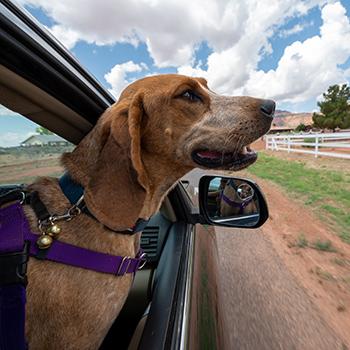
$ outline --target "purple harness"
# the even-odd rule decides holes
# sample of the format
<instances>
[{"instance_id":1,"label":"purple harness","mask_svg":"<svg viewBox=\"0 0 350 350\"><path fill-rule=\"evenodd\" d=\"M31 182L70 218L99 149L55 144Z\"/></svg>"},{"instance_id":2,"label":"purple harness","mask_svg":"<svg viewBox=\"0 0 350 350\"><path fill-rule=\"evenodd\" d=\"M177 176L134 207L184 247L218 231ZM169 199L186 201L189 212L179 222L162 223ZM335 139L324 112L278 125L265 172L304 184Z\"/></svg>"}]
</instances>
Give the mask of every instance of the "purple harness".
<instances>
[{"instance_id":1,"label":"purple harness","mask_svg":"<svg viewBox=\"0 0 350 350\"><path fill-rule=\"evenodd\" d=\"M118 276L122 276L126 273L135 273L144 262L142 250L137 254L136 258L116 256L108 254L102 253L79 247L66 243L54 240L46 255L45 259L56 262L104 273L113 274ZM0 217L1 221L0 232L0 253L7 252L22 251L25 241L29 242L29 256L36 257L39 251L36 243L40 235L31 233L28 222L24 215L22 207L18 202L0 210Z\"/></svg>"},{"instance_id":2,"label":"purple harness","mask_svg":"<svg viewBox=\"0 0 350 350\"><path fill-rule=\"evenodd\" d=\"M0 350L26 350L25 333L26 273L26 268L28 256L39 257L42 250L38 247L37 242L40 236L31 232L30 227L20 202L17 202L6 207L0 209ZM110 255L75 246L55 239L50 247L45 253L44 258L55 262L118 276L122 276L128 273L133 273L142 268L146 262L144 254L141 249L135 258ZM138 229L146 225L142 223L135 226L134 233Z\"/></svg>"},{"instance_id":3,"label":"purple harness","mask_svg":"<svg viewBox=\"0 0 350 350\"><path fill-rule=\"evenodd\" d=\"M239 213L237 214L243 214L244 210L244 209L252 200L252 198L251 198L240 203L235 202L231 200L231 199L224 195L223 191L225 190L223 188L220 194L220 199L221 199L230 206L233 207L239 208ZM238 191L232 182L232 180L229 180L228 185L233 188L234 191Z\"/></svg>"},{"instance_id":4,"label":"purple harness","mask_svg":"<svg viewBox=\"0 0 350 350\"><path fill-rule=\"evenodd\" d=\"M251 199L247 201L245 201L241 203L237 203L233 201L226 196L222 193L221 194L221 199L226 203L232 207L238 207L239 209L239 214L243 214L244 209L251 201Z\"/></svg>"}]
</instances>

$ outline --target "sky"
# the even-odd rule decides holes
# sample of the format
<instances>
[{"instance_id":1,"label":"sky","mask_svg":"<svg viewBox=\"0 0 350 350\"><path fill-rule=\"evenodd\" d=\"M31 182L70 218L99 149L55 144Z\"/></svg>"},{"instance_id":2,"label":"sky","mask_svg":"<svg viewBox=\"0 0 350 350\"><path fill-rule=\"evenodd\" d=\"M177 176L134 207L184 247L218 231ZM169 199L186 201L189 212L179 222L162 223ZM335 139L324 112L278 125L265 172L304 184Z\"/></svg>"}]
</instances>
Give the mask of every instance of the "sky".
<instances>
[{"instance_id":1,"label":"sky","mask_svg":"<svg viewBox=\"0 0 350 350\"><path fill-rule=\"evenodd\" d=\"M218 93L228 95L245 95L274 99L277 103L277 108L294 112L310 112L318 110L317 103L330 85L350 82L350 0L333 1L317 0L130 0L19 0L20 4L61 41L77 58L87 70L92 73L116 98L129 82L145 76L166 73L176 73L207 78L210 89ZM0 111L0 146L13 146L35 130L35 125L11 115L3 107ZM19 132L18 125L23 126Z\"/></svg>"}]
</instances>

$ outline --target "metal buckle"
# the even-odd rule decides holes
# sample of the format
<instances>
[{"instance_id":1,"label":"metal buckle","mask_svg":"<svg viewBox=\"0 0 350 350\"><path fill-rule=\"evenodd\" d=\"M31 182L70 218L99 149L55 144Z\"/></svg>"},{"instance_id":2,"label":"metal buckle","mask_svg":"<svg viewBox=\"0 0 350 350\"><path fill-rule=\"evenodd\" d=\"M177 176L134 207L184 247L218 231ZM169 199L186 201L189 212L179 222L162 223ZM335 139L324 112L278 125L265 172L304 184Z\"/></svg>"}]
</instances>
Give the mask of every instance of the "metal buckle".
<instances>
[{"instance_id":1,"label":"metal buckle","mask_svg":"<svg viewBox=\"0 0 350 350\"><path fill-rule=\"evenodd\" d=\"M140 270L144 267L147 262L147 260L145 259L147 255L147 253L143 252L138 259L143 260L143 263L142 264L138 266L138 270Z\"/></svg>"},{"instance_id":2,"label":"metal buckle","mask_svg":"<svg viewBox=\"0 0 350 350\"><path fill-rule=\"evenodd\" d=\"M21 283L26 286L27 282L26 274L27 270L27 263L29 256L29 247L30 243L28 241L24 241L23 251L4 253L0 253L0 286L4 286L4 285Z\"/></svg>"},{"instance_id":3,"label":"metal buckle","mask_svg":"<svg viewBox=\"0 0 350 350\"><path fill-rule=\"evenodd\" d=\"M21 206L25 201L26 197L25 191L24 193L23 191L19 193L22 195L22 199L20 201Z\"/></svg>"},{"instance_id":4,"label":"metal buckle","mask_svg":"<svg viewBox=\"0 0 350 350\"><path fill-rule=\"evenodd\" d=\"M122 276L126 274L129 267L131 263L131 257L127 256L128 257L123 257L122 261L120 265L116 274L118 276ZM128 263L124 273L122 274L120 274L121 271L123 267L124 263L127 259L128 261Z\"/></svg>"}]
</instances>

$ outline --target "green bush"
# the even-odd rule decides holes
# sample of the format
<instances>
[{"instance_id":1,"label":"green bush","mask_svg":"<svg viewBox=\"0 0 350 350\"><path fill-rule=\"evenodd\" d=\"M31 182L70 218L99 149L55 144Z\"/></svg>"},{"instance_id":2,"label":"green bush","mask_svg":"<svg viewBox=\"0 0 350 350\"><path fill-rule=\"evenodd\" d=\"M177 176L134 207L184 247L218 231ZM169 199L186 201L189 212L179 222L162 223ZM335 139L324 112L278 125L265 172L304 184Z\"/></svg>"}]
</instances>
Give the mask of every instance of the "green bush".
<instances>
[{"instance_id":1,"label":"green bush","mask_svg":"<svg viewBox=\"0 0 350 350\"><path fill-rule=\"evenodd\" d=\"M314 143L316 142L316 138L304 138L303 142L306 143ZM313 148L316 146L312 145L306 145L304 147L309 148Z\"/></svg>"}]
</instances>

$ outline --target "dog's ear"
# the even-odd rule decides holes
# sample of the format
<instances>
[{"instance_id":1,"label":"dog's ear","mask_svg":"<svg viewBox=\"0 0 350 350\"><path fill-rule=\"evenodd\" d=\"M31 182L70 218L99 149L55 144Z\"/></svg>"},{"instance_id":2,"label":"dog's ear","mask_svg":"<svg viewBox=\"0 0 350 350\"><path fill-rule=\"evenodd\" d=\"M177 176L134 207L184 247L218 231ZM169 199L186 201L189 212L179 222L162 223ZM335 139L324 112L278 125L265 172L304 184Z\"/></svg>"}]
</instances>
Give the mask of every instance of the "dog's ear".
<instances>
[{"instance_id":1,"label":"dog's ear","mask_svg":"<svg viewBox=\"0 0 350 350\"><path fill-rule=\"evenodd\" d=\"M139 93L133 98L129 107L128 114L128 120L129 132L131 139L131 145L130 150L131 158L134 168L138 174L138 180L141 185L147 190L149 188L148 177L147 173L143 164L141 154L141 141L142 137L141 132L142 119L144 118L143 101L143 93Z\"/></svg>"},{"instance_id":2,"label":"dog's ear","mask_svg":"<svg viewBox=\"0 0 350 350\"><path fill-rule=\"evenodd\" d=\"M111 229L116 230L122 230L133 226L139 217L145 201L148 182L148 178L142 162L141 151L141 124L143 112L142 103L142 94L131 98L123 99L104 113L95 127L78 146L72 153L64 156L63 162L73 178L84 186L84 198L89 209L98 220Z\"/></svg>"}]
</instances>

